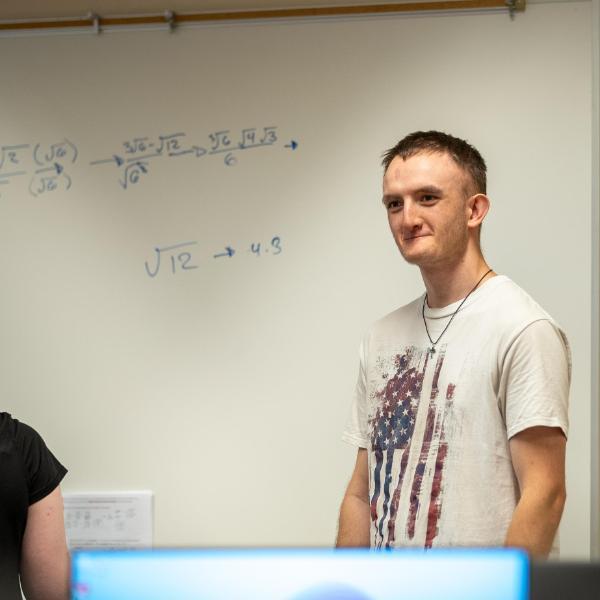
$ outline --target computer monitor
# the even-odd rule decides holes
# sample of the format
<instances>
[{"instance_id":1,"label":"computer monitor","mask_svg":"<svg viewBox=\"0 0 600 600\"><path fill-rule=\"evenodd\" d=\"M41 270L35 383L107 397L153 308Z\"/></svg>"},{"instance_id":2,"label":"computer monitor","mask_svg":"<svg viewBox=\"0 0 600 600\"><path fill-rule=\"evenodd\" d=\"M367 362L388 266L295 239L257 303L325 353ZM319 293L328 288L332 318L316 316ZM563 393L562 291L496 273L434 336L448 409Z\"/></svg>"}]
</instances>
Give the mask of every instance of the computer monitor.
<instances>
[{"instance_id":1,"label":"computer monitor","mask_svg":"<svg viewBox=\"0 0 600 600\"><path fill-rule=\"evenodd\" d=\"M561 561L538 561L532 563L530 571L530 600L563 600L567 599L582 600L600 600L600 562L578 561L565 562Z\"/></svg>"},{"instance_id":2,"label":"computer monitor","mask_svg":"<svg viewBox=\"0 0 600 600\"><path fill-rule=\"evenodd\" d=\"M514 549L458 550L399 550L391 551L308 549L158 549L154 550L99 550L75 551L72 560L72 600L372 600L528 600L528 562L526 553Z\"/></svg>"}]
</instances>

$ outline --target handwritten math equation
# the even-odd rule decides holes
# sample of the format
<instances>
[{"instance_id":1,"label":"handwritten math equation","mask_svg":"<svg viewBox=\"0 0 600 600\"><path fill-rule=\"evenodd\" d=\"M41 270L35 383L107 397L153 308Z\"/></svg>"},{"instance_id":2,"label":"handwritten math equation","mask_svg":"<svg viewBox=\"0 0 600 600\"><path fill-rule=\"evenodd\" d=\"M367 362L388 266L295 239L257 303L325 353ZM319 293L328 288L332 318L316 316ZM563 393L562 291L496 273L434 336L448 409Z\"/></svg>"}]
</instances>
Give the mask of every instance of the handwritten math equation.
<instances>
[{"instance_id":1,"label":"handwritten math equation","mask_svg":"<svg viewBox=\"0 0 600 600\"><path fill-rule=\"evenodd\" d=\"M299 142L292 140L281 142L277 126L246 127L239 130L224 129L213 131L200 141L189 139L187 133L181 131L150 136L133 137L122 141L118 150L111 155L88 161L79 160L80 165L84 161L94 169L111 167L117 170L117 180L122 189L127 190L150 175L152 165L157 161L189 159L193 160L220 157L224 166L233 167L237 164L241 153L269 147L282 147L288 150L296 150ZM27 190L31 196L36 197L53 192L70 190L73 182L72 170L80 154L77 145L66 137L46 145L26 143L0 146L0 193L16 181L25 181Z\"/></svg>"},{"instance_id":2,"label":"handwritten math equation","mask_svg":"<svg viewBox=\"0 0 600 600\"><path fill-rule=\"evenodd\" d=\"M69 190L73 181L66 168L76 162L78 157L77 147L69 139L65 138L45 147L38 143L34 145L28 144L5 145L0 147L0 186L8 185L18 180L25 180L29 194L35 197L58 190Z\"/></svg>"},{"instance_id":3,"label":"handwritten math equation","mask_svg":"<svg viewBox=\"0 0 600 600\"><path fill-rule=\"evenodd\" d=\"M145 272L150 278L154 278L161 272L170 274L171 276L195 270L201 266L197 263L204 258L197 250L198 241L188 241L154 248L152 259L145 261ZM258 258L266 256L277 256L283 252L282 241L279 236L273 236L268 243L256 241L241 247L234 247L228 244L207 257L211 260L227 261L244 254Z\"/></svg>"},{"instance_id":4,"label":"handwritten math equation","mask_svg":"<svg viewBox=\"0 0 600 600\"><path fill-rule=\"evenodd\" d=\"M219 130L208 134L207 139L200 144L189 141L185 132L170 133L151 138L149 136L137 137L122 142L119 152L109 157L91 161L90 165L111 165L120 170L119 184L124 190L139 182L143 177L149 174L151 162L157 160L174 159L185 157L197 159L221 154L225 166L232 167L237 164L240 152L276 145L278 141L277 126L243 128L239 131ZM284 147L295 150L298 145L296 141L292 140Z\"/></svg>"}]
</instances>

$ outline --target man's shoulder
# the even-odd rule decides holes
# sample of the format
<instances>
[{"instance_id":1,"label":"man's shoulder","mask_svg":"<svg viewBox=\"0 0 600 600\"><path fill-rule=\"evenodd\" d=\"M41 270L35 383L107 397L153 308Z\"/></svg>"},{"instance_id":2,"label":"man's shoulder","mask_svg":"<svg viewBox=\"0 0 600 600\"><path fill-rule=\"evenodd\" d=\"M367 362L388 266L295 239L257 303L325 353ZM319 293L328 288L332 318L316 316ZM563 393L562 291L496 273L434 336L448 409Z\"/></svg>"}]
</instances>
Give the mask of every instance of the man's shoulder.
<instances>
[{"instance_id":1,"label":"man's shoulder","mask_svg":"<svg viewBox=\"0 0 600 600\"><path fill-rule=\"evenodd\" d=\"M7 440L14 441L18 434L22 426L22 424L17 419L13 418L11 414L7 412L0 412L0 440L5 441Z\"/></svg>"},{"instance_id":2,"label":"man's shoulder","mask_svg":"<svg viewBox=\"0 0 600 600\"><path fill-rule=\"evenodd\" d=\"M491 281L492 284L487 290L481 302L474 303L474 307L479 314L479 318L485 318L487 324L495 334L501 345L508 347L531 325L537 322L544 321L550 324L563 340L566 347L568 347L567 335L557 321L525 290L506 276L498 276Z\"/></svg>"},{"instance_id":3,"label":"man's shoulder","mask_svg":"<svg viewBox=\"0 0 600 600\"><path fill-rule=\"evenodd\" d=\"M488 311L490 307L494 307L494 314L498 319L514 322L543 319L553 321L552 317L548 313L529 293L508 277L504 276L498 276L489 281L489 287L482 296L482 308Z\"/></svg>"},{"instance_id":4,"label":"man's shoulder","mask_svg":"<svg viewBox=\"0 0 600 600\"><path fill-rule=\"evenodd\" d=\"M409 324L420 320L424 297L424 293L410 302L384 315L372 323L367 332L371 335L377 335L386 332L394 331L398 328L403 329Z\"/></svg>"},{"instance_id":5,"label":"man's shoulder","mask_svg":"<svg viewBox=\"0 0 600 600\"><path fill-rule=\"evenodd\" d=\"M423 294L406 304L397 308L376 320L374 324L382 323L386 323L403 319L413 319L415 316L420 317L425 295Z\"/></svg>"},{"instance_id":6,"label":"man's shoulder","mask_svg":"<svg viewBox=\"0 0 600 600\"><path fill-rule=\"evenodd\" d=\"M6 450L8 448L17 453L25 460L32 452L37 451L38 447L44 445L42 438L34 428L13 417L10 413L0 412L0 449Z\"/></svg>"}]
</instances>

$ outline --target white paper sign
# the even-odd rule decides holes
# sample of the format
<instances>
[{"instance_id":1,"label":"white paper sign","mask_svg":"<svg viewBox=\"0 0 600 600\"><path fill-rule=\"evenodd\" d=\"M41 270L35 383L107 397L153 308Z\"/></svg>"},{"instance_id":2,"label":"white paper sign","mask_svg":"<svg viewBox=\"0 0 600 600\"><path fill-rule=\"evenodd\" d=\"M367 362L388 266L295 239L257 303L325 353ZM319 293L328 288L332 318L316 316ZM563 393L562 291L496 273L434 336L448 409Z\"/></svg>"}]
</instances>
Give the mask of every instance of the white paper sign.
<instances>
[{"instance_id":1,"label":"white paper sign","mask_svg":"<svg viewBox=\"0 0 600 600\"><path fill-rule=\"evenodd\" d=\"M70 549L79 548L136 548L151 547L153 538L153 494L149 491L126 492L70 493L64 493L64 511L67 540Z\"/></svg>"}]
</instances>

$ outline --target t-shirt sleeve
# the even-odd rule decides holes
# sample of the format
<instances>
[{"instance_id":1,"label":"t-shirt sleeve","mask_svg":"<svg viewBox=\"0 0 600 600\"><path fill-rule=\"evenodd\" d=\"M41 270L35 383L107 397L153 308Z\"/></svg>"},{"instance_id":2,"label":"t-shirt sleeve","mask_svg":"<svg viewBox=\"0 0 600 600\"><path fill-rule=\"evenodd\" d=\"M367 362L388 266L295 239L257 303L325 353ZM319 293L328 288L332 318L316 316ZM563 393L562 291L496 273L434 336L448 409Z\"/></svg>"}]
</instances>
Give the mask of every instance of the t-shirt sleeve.
<instances>
[{"instance_id":1,"label":"t-shirt sleeve","mask_svg":"<svg viewBox=\"0 0 600 600\"><path fill-rule=\"evenodd\" d=\"M34 429L27 425L19 422L16 431L16 442L20 452L28 487L29 503L30 505L42 499L52 492L59 484L67 472L66 468L61 464L47 447L43 439Z\"/></svg>"},{"instance_id":2,"label":"t-shirt sleeve","mask_svg":"<svg viewBox=\"0 0 600 600\"><path fill-rule=\"evenodd\" d=\"M530 427L539 426L558 427L563 431L564 435L568 436L568 403L571 372L571 357L568 342L563 332L549 320L539 320L529 324L516 338L505 356L501 385L503 389L504 411L508 439Z\"/></svg>"},{"instance_id":3,"label":"t-shirt sleeve","mask_svg":"<svg viewBox=\"0 0 600 600\"><path fill-rule=\"evenodd\" d=\"M359 353L360 357L358 374L355 391L350 413L342 436L342 440L353 445L362 448L368 447L367 418L367 391L366 376L365 353L365 342L361 343Z\"/></svg>"}]
</instances>

